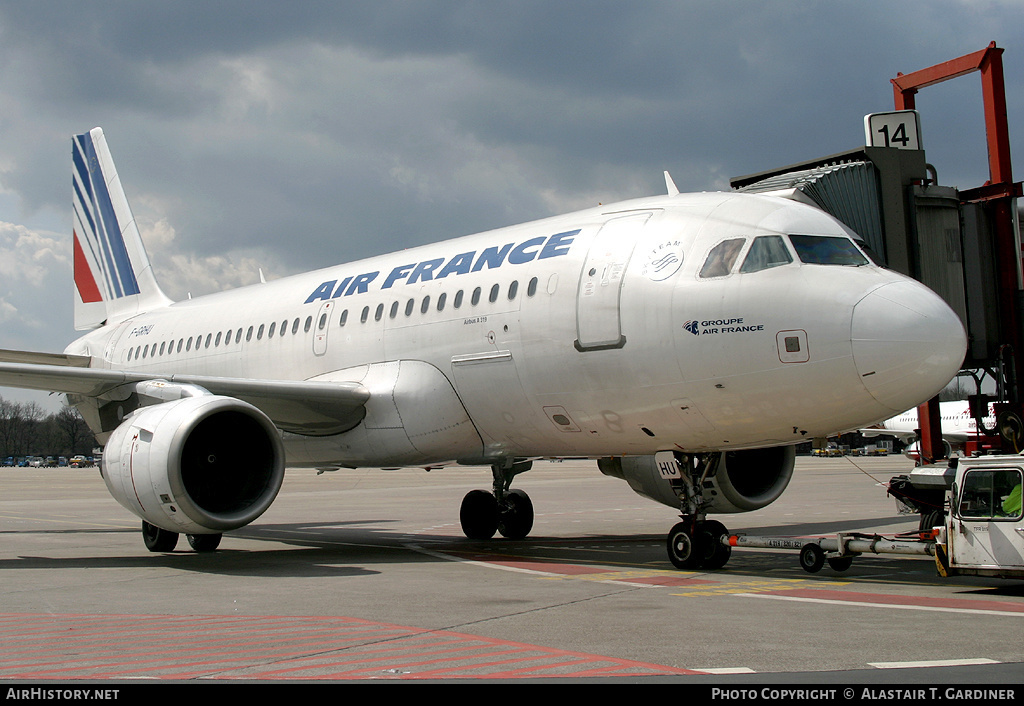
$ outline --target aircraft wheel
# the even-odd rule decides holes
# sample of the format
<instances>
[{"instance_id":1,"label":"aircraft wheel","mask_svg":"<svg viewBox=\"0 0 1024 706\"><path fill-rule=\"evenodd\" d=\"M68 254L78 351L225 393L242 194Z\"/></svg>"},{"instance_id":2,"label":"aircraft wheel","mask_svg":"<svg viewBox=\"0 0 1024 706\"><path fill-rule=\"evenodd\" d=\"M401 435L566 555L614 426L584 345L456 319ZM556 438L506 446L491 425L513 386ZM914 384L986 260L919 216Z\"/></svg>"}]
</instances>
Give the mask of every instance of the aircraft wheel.
<instances>
[{"instance_id":1,"label":"aircraft wheel","mask_svg":"<svg viewBox=\"0 0 1024 706\"><path fill-rule=\"evenodd\" d=\"M695 538L691 532L691 525L687 523L678 523L670 531L667 537L667 550L670 561L677 569L688 570L697 568L701 558L696 546Z\"/></svg>"},{"instance_id":2,"label":"aircraft wheel","mask_svg":"<svg viewBox=\"0 0 1024 706\"><path fill-rule=\"evenodd\" d=\"M824 552L818 544L808 543L801 548L799 556L801 568L810 573L816 573L821 570L825 562L825 557Z\"/></svg>"},{"instance_id":3,"label":"aircraft wheel","mask_svg":"<svg viewBox=\"0 0 1024 706\"><path fill-rule=\"evenodd\" d=\"M463 532L467 538L477 540L491 539L499 527L499 513L497 501L493 494L482 490L472 490L463 499L460 511L460 520Z\"/></svg>"},{"instance_id":4,"label":"aircraft wheel","mask_svg":"<svg viewBox=\"0 0 1024 706\"><path fill-rule=\"evenodd\" d=\"M849 569L853 562L853 557L847 556L828 558L827 562L832 569L838 572L842 572Z\"/></svg>"},{"instance_id":5,"label":"aircraft wheel","mask_svg":"<svg viewBox=\"0 0 1024 706\"><path fill-rule=\"evenodd\" d=\"M189 544L194 551L199 552L212 552L217 549L221 541L223 534L187 534L186 536Z\"/></svg>"},{"instance_id":6,"label":"aircraft wheel","mask_svg":"<svg viewBox=\"0 0 1024 706\"><path fill-rule=\"evenodd\" d=\"M711 520L703 522L699 527L695 536L698 550L701 557L700 566L707 569L714 570L724 567L731 557L731 547L721 543L721 536L728 536L728 531L723 524L717 521Z\"/></svg>"},{"instance_id":7,"label":"aircraft wheel","mask_svg":"<svg viewBox=\"0 0 1024 706\"><path fill-rule=\"evenodd\" d=\"M534 511L532 503L529 497L524 491L516 489L505 494L504 507L499 510L497 530L501 535L509 539L521 539L526 537L532 529L534 518Z\"/></svg>"},{"instance_id":8,"label":"aircraft wheel","mask_svg":"<svg viewBox=\"0 0 1024 706\"><path fill-rule=\"evenodd\" d=\"M148 550L152 552L172 552L175 548L178 542L179 534L155 526L143 520L142 525L142 532L145 545Z\"/></svg>"}]
</instances>

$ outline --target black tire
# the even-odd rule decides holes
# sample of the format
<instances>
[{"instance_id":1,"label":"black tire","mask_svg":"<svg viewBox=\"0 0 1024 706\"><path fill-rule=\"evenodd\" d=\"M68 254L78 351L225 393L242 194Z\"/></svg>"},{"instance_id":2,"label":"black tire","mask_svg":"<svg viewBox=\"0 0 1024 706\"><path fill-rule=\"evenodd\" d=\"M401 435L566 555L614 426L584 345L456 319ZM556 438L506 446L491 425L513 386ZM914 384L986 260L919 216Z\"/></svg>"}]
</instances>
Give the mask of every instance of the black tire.
<instances>
[{"instance_id":1,"label":"black tire","mask_svg":"<svg viewBox=\"0 0 1024 706\"><path fill-rule=\"evenodd\" d=\"M828 564L829 564L830 568L838 572L842 572L848 570L851 566L853 562L853 557L849 556L844 556L842 557L834 557L826 559Z\"/></svg>"},{"instance_id":2,"label":"black tire","mask_svg":"<svg viewBox=\"0 0 1024 706\"><path fill-rule=\"evenodd\" d=\"M524 539L532 529L534 521L534 510L531 499L523 490L510 490L505 496L504 507L499 510L497 530L501 535L509 539Z\"/></svg>"},{"instance_id":3,"label":"black tire","mask_svg":"<svg viewBox=\"0 0 1024 706\"><path fill-rule=\"evenodd\" d=\"M460 511L460 519L462 530L467 538L475 540L484 540L492 538L498 529L499 517L497 500L491 493L481 490L472 490L463 499Z\"/></svg>"},{"instance_id":4,"label":"black tire","mask_svg":"<svg viewBox=\"0 0 1024 706\"><path fill-rule=\"evenodd\" d=\"M143 520L142 525L142 532L145 545L150 552L160 553L173 552L178 542L179 534L155 526Z\"/></svg>"},{"instance_id":5,"label":"black tire","mask_svg":"<svg viewBox=\"0 0 1024 706\"><path fill-rule=\"evenodd\" d=\"M695 538L691 533L690 525L686 523L678 523L670 531L667 537L667 553L672 564L677 568L683 570L690 570L698 568L701 559L700 554L697 550Z\"/></svg>"},{"instance_id":6,"label":"black tire","mask_svg":"<svg viewBox=\"0 0 1024 706\"><path fill-rule=\"evenodd\" d=\"M919 525L919 532L929 532L935 527L944 526L945 514L943 510L934 509L927 512L923 512L920 516Z\"/></svg>"},{"instance_id":7,"label":"black tire","mask_svg":"<svg viewBox=\"0 0 1024 706\"><path fill-rule=\"evenodd\" d=\"M189 544L194 551L202 553L215 551L219 547L223 534L187 534L186 536Z\"/></svg>"},{"instance_id":8,"label":"black tire","mask_svg":"<svg viewBox=\"0 0 1024 706\"><path fill-rule=\"evenodd\" d=\"M816 573L821 570L825 562L825 557L824 552L818 544L808 543L801 548L799 556L801 568L810 573Z\"/></svg>"},{"instance_id":9,"label":"black tire","mask_svg":"<svg viewBox=\"0 0 1024 706\"><path fill-rule=\"evenodd\" d=\"M722 544L721 538L728 535L728 531L722 523L710 519L701 524L696 533L697 548L701 557L700 566L710 570L715 570L723 568L731 557L731 547Z\"/></svg>"}]
</instances>

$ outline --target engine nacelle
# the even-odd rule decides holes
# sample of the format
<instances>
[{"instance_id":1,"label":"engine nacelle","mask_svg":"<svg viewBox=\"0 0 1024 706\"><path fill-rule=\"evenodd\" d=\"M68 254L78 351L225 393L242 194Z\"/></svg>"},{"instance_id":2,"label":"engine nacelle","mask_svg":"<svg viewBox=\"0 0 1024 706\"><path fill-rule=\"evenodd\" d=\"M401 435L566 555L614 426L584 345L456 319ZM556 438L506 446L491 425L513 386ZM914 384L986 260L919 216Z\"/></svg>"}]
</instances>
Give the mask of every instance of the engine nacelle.
<instances>
[{"instance_id":1,"label":"engine nacelle","mask_svg":"<svg viewBox=\"0 0 1024 706\"><path fill-rule=\"evenodd\" d=\"M259 517L275 499L284 478L284 449L279 433L268 417L252 405L230 397L203 395L141 408L114 430L104 449L100 471L112 496L121 504L147 522L168 531L190 534L220 533L242 527Z\"/></svg>"},{"instance_id":2,"label":"engine nacelle","mask_svg":"<svg viewBox=\"0 0 1024 706\"><path fill-rule=\"evenodd\" d=\"M789 483L795 464L795 446L722 452L715 470L705 478L702 488L706 513L733 513L753 511L764 507L778 499ZM600 459L598 465L603 474L624 479L635 492L652 500L679 509L680 503L671 481L663 477L653 456Z\"/></svg>"}]
</instances>

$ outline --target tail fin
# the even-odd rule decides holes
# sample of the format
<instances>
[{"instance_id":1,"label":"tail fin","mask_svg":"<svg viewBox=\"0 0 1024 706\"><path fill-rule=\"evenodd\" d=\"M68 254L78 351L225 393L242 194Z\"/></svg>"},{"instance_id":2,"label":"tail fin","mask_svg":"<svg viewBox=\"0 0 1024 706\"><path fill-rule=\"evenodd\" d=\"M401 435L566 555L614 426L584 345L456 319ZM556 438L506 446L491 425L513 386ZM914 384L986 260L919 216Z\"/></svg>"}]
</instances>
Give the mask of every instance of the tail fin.
<instances>
[{"instance_id":1,"label":"tail fin","mask_svg":"<svg viewBox=\"0 0 1024 706\"><path fill-rule=\"evenodd\" d=\"M73 137L73 176L75 315L75 328L79 330L94 328L172 303L161 290L156 280L128 202L123 190L101 128L95 128L89 132Z\"/></svg>"}]
</instances>

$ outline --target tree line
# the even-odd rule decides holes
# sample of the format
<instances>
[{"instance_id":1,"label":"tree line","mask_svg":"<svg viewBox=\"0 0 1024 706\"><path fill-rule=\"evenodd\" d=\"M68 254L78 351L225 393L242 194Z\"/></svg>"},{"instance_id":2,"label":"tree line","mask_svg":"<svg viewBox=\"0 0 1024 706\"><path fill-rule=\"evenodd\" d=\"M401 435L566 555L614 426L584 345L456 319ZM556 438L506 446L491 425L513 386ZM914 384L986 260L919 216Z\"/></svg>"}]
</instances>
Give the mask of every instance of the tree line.
<instances>
[{"instance_id":1,"label":"tree line","mask_svg":"<svg viewBox=\"0 0 1024 706\"><path fill-rule=\"evenodd\" d=\"M65 406L58 412L47 414L41 406L34 402L14 402L0 397L0 462L8 457L29 456L57 456L90 455L98 445L95 437L82 418L77 409Z\"/></svg>"}]
</instances>

